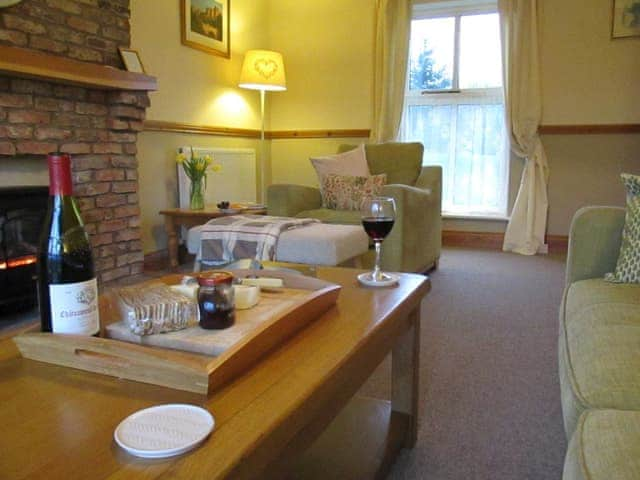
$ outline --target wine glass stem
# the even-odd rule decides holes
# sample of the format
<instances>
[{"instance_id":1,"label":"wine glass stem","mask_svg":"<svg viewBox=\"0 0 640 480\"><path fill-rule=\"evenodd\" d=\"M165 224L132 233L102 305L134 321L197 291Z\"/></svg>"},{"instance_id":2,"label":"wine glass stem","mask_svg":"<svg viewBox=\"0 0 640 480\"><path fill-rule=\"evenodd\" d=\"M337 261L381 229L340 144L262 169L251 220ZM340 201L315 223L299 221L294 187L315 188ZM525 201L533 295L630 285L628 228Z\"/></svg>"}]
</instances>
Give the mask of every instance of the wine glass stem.
<instances>
[{"instance_id":1,"label":"wine glass stem","mask_svg":"<svg viewBox=\"0 0 640 480\"><path fill-rule=\"evenodd\" d=\"M382 242L380 241L374 241L375 251L375 263L374 267L373 276L374 281L378 281L381 280L380 258L381 254L381 246Z\"/></svg>"}]
</instances>

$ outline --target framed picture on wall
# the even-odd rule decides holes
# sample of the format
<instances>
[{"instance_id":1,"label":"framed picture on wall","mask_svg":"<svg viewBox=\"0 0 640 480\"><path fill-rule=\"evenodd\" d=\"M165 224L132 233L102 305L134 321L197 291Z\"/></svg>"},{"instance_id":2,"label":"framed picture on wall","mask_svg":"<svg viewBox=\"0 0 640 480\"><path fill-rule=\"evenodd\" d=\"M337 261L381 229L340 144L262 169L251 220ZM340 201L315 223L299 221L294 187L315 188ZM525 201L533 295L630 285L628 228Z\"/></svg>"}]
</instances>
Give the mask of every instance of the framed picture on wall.
<instances>
[{"instance_id":1,"label":"framed picture on wall","mask_svg":"<svg viewBox=\"0 0 640 480\"><path fill-rule=\"evenodd\" d=\"M612 38L619 38L640 36L640 0L613 0L612 15Z\"/></svg>"},{"instance_id":2,"label":"framed picture on wall","mask_svg":"<svg viewBox=\"0 0 640 480\"><path fill-rule=\"evenodd\" d=\"M230 58L230 36L229 32L230 0L181 0L181 40L184 45L227 58Z\"/></svg>"}]
</instances>

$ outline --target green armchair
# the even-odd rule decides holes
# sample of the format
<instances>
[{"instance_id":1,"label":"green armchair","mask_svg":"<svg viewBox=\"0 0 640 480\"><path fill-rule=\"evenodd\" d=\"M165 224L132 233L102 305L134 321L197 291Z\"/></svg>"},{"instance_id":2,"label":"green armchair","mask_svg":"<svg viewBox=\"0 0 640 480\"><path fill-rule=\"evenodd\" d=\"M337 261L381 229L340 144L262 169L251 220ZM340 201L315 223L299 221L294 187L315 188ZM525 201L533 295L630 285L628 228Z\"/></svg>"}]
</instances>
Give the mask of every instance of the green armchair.
<instances>
[{"instance_id":1,"label":"green armchair","mask_svg":"<svg viewBox=\"0 0 640 480\"><path fill-rule=\"evenodd\" d=\"M422 167L423 146L421 143L386 143L365 145L367 161L371 175L387 173L387 184L383 188L382 195L394 197L397 210L395 226L383 244L381 264L383 269L391 271L416 272L423 272L437 266L441 248L441 199L442 171L440 166ZM282 184L272 184L267 191L268 214L280 216L316 218L326 223L343 224L361 224L360 212L323 208L319 188L300 185ZM340 152L348 151L355 146L343 145L339 148ZM373 256L369 255L365 260L365 264L372 264Z\"/></svg>"}]
</instances>

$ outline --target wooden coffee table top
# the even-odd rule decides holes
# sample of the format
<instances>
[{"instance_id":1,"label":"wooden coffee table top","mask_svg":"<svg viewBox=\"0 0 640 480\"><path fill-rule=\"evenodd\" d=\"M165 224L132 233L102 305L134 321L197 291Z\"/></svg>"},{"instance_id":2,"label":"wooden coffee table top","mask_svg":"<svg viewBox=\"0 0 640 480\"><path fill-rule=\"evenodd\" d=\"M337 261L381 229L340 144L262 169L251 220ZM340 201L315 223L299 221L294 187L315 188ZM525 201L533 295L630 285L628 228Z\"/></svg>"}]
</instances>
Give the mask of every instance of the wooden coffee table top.
<instances>
[{"instance_id":1,"label":"wooden coffee table top","mask_svg":"<svg viewBox=\"0 0 640 480\"><path fill-rule=\"evenodd\" d=\"M0 423L4 427L0 439L0 478L103 478L118 479L141 478L250 478L257 475L299 439L311 434L313 427L331 419L345 402L344 394L362 383L393 346L395 339L406 331L430 285L428 277L402 273L398 287L379 289L364 288L357 284L356 270L337 268L318 268L318 277L344 285L337 305L262 360L245 374L208 397L190 393L23 359L10 339L0 340ZM174 402L189 403L202 406L214 414L216 425L213 434L195 451L170 459L147 460L134 457L121 450L113 441L113 433L119 422L135 411L154 405Z\"/></svg>"}]
</instances>

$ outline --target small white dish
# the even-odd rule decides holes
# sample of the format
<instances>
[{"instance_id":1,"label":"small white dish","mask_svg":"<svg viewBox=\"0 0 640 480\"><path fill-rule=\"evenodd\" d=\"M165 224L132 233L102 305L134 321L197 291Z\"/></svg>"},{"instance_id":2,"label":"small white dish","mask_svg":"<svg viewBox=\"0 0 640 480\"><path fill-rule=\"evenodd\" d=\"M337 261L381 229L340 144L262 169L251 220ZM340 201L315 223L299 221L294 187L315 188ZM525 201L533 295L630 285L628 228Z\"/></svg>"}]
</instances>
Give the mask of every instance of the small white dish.
<instances>
[{"instance_id":1,"label":"small white dish","mask_svg":"<svg viewBox=\"0 0 640 480\"><path fill-rule=\"evenodd\" d=\"M203 408L187 404L167 404L148 408L133 413L119 424L114 433L114 438L117 444L129 453L136 456L146 458L164 458L182 454L195 448L202 443L213 430L215 425L215 421L212 415Z\"/></svg>"},{"instance_id":2,"label":"small white dish","mask_svg":"<svg viewBox=\"0 0 640 480\"><path fill-rule=\"evenodd\" d=\"M241 209L233 208L228 208L224 209L219 209L220 212L224 214L236 214L241 212Z\"/></svg>"},{"instance_id":3,"label":"small white dish","mask_svg":"<svg viewBox=\"0 0 640 480\"><path fill-rule=\"evenodd\" d=\"M389 273L383 273L383 280L374 281L372 277L371 272L367 272L358 275L357 277L358 281L364 285L372 287L385 287L394 285L398 283L399 277L396 275Z\"/></svg>"}]
</instances>

